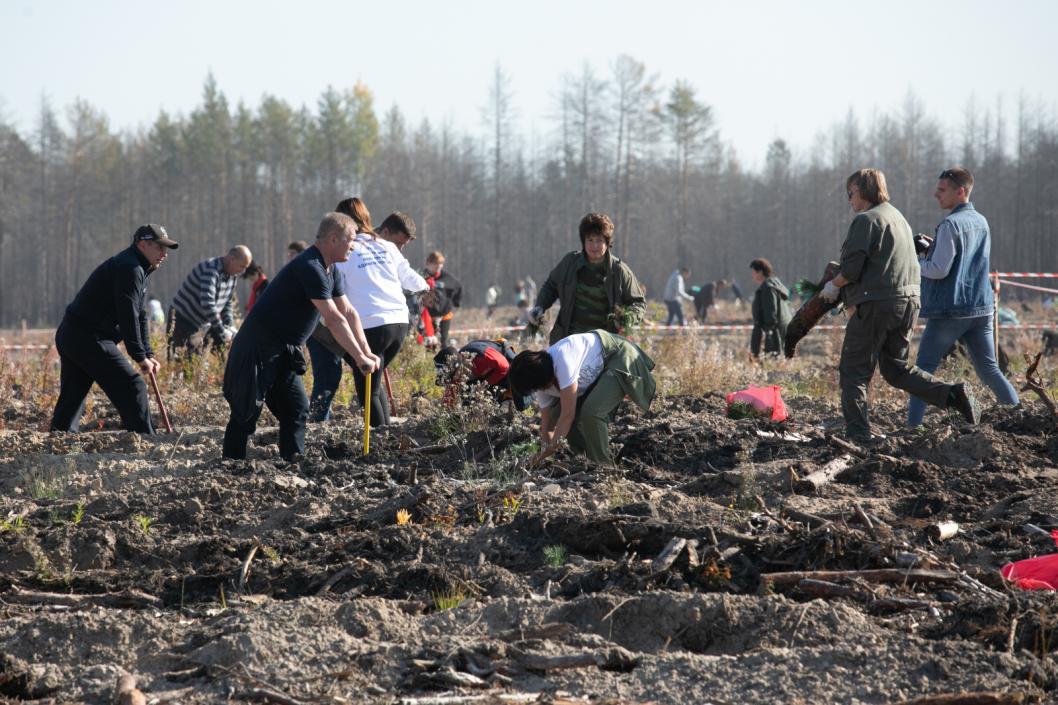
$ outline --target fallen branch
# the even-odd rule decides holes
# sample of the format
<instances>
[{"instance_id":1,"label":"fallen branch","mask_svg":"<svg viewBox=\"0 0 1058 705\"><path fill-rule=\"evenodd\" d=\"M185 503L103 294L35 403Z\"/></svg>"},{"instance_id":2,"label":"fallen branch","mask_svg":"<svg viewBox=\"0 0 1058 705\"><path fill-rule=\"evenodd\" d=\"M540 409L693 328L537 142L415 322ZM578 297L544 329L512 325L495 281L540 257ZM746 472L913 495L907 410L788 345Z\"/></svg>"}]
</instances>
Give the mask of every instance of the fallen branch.
<instances>
[{"instance_id":1,"label":"fallen branch","mask_svg":"<svg viewBox=\"0 0 1058 705\"><path fill-rule=\"evenodd\" d=\"M299 700L273 690L265 688L256 688L238 693L236 697L243 700L262 700L266 702L275 703L279 705L308 705L303 701Z\"/></svg>"},{"instance_id":2,"label":"fallen branch","mask_svg":"<svg viewBox=\"0 0 1058 705\"><path fill-rule=\"evenodd\" d=\"M842 450L864 460L867 456L867 453L860 447L836 436L831 435L827 436L828 442Z\"/></svg>"},{"instance_id":3,"label":"fallen branch","mask_svg":"<svg viewBox=\"0 0 1058 705\"><path fill-rule=\"evenodd\" d=\"M938 542L947 540L957 535L959 531L959 527L958 523L951 521L945 521L926 527L925 531L928 537L934 541Z\"/></svg>"},{"instance_id":4,"label":"fallen branch","mask_svg":"<svg viewBox=\"0 0 1058 705\"><path fill-rule=\"evenodd\" d=\"M799 582L797 586L802 592L817 597L846 597L865 604L869 608L887 611L897 611L909 609L926 609L931 606L931 602L919 600L900 598L880 598L866 591L825 581L807 579Z\"/></svg>"},{"instance_id":5,"label":"fallen branch","mask_svg":"<svg viewBox=\"0 0 1058 705\"><path fill-rule=\"evenodd\" d=\"M831 582L843 580L859 579L867 582L900 584L922 582L953 583L959 581L960 575L952 571L930 570L872 569L874 570L820 571L800 571L767 573L760 576L760 586L762 591L771 588L794 585L804 580L818 580Z\"/></svg>"},{"instance_id":6,"label":"fallen branch","mask_svg":"<svg viewBox=\"0 0 1058 705\"><path fill-rule=\"evenodd\" d=\"M128 590L118 593L90 594L66 594L42 592L27 590L14 586L12 590L0 596L0 601L14 604L59 606L72 608L91 607L124 608L159 608L164 605L160 598L135 590Z\"/></svg>"},{"instance_id":7,"label":"fallen branch","mask_svg":"<svg viewBox=\"0 0 1058 705\"><path fill-rule=\"evenodd\" d=\"M1003 693L990 691L978 691L926 696L912 700L896 703L892 705L1021 705L1030 702L1026 693L1020 692Z\"/></svg>"},{"instance_id":8,"label":"fallen branch","mask_svg":"<svg viewBox=\"0 0 1058 705\"><path fill-rule=\"evenodd\" d=\"M793 482L794 491L803 494L814 493L832 481L840 474L849 468L853 462L853 456L846 454L827 462L823 467Z\"/></svg>"},{"instance_id":9,"label":"fallen branch","mask_svg":"<svg viewBox=\"0 0 1058 705\"><path fill-rule=\"evenodd\" d=\"M879 537L873 523L860 504L856 503L854 506L854 511L858 519L864 526L870 536L874 541L878 541Z\"/></svg>"},{"instance_id":10,"label":"fallen branch","mask_svg":"<svg viewBox=\"0 0 1058 705\"><path fill-rule=\"evenodd\" d=\"M1038 367L1043 355L1042 351L1036 354L1035 359L1031 358L1029 354L1025 354L1025 361L1029 365L1024 374L1025 383L1021 391L1033 391L1040 399L1048 409L1052 416L1058 416L1058 409L1047 393L1046 388L1038 373Z\"/></svg>"}]
</instances>

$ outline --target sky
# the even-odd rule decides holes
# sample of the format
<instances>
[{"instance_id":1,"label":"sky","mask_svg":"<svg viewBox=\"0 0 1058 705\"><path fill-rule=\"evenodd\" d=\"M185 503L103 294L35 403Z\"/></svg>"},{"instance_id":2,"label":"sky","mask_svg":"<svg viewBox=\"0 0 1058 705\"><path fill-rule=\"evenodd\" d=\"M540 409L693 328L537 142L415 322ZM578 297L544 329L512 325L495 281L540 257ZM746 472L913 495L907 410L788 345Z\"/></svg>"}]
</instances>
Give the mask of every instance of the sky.
<instances>
[{"instance_id":1,"label":"sky","mask_svg":"<svg viewBox=\"0 0 1058 705\"><path fill-rule=\"evenodd\" d=\"M115 130L148 126L162 110L186 114L198 104L209 72L234 106L240 99L253 108L266 93L312 109L328 85L344 90L361 80L374 93L380 114L396 103L413 123L425 118L472 132L484 132L483 111L497 61L511 78L517 129L531 141L548 132L563 74L578 73L586 61L604 78L622 52L640 60L668 86L678 79L687 80L713 109L721 139L731 145L746 166L760 165L769 142L782 137L803 154L817 132L842 119L851 107L864 122L877 110L896 110L910 89L921 99L928 113L957 130L971 95L979 105L995 106L998 99L1011 113L1020 98L1054 113L1058 100L1058 3L1054 0L967 0L948 2L889 0L883 3L743 0L739 2L644 0L425 1L255 0L179 0L175 2L107 0L0 0L0 117L28 134L45 95L60 113L78 97L104 111Z\"/></svg>"}]
</instances>

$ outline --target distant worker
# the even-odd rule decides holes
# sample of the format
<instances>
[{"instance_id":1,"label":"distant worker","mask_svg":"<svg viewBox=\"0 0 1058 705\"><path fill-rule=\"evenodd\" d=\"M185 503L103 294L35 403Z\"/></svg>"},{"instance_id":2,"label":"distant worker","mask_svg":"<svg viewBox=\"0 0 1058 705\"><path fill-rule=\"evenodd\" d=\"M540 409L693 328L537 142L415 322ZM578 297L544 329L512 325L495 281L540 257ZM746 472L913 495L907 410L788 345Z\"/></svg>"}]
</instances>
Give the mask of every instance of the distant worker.
<instances>
[{"instance_id":1,"label":"distant worker","mask_svg":"<svg viewBox=\"0 0 1058 705\"><path fill-rule=\"evenodd\" d=\"M690 274L690 268L682 267L673 271L666 284L663 298L668 310L668 315L665 326L671 326L674 322L681 327L685 326L683 306L684 301L693 302L694 298L685 291L685 280Z\"/></svg>"},{"instance_id":2,"label":"distant worker","mask_svg":"<svg viewBox=\"0 0 1058 705\"><path fill-rule=\"evenodd\" d=\"M758 286L752 302L753 329L751 336L751 351L754 357L759 357L762 351L766 354L778 354L782 353L787 327L793 315L789 304L790 292L774 274L772 265L767 259L760 258L750 261L751 277Z\"/></svg>"},{"instance_id":3,"label":"distant worker","mask_svg":"<svg viewBox=\"0 0 1058 705\"><path fill-rule=\"evenodd\" d=\"M645 311L645 297L642 287L629 266L612 254L614 225L608 216L600 213L590 213L581 220L578 228L582 249L565 255L550 273L528 314L528 318L533 325L541 325L545 313L557 300L561 307L550 333L550 342L554 343L569 335L600 329L618 333L641 322Z\"/></svg>"},{"instance_id":4,"label":"distant worker","mask_svg":"<svg viewBox=\"0 0 1058 705\"><path fill-rule=\"evenodd\" d=\"M462 297L462 284L445 269L445 256L439 251L433 251L428 256L422 274L428 281L432 279L431 295L426 298L426 308L431 318L440 347L446 348L450 329L455 309L461 307Z\"/></svg>"},{"instance_id":5,"label":"distant worker","mask_svg":"<svg viewBox=\"0 0 1058 705\"><path fill-rule=\"evenodd\" d=\"M306 250L308 246L307 242L302 240L296 240L289 244L286 251L287 261L292 260Z\"/></svg>"},{"instance_id":6,"label":"distant worker","mask_svg":"<svg viewBox=\"0 0 1058 705\"><path fill-rule=\"evenodd\" d=\"M119 412L124 430L148 434L154 433L148 406L148 391L144 377L158 370L160 366L150 345L145 305L146 277L163 263L170 250L178 247L161 225L150 224L139 227L134 233L132 245L104 262L94 270L67 309L55 335L56 346L60 359L60 391L49 428L59 431L78 431L89 391L93 383L97 383ZM116 345L124 341L125 352L138 366L143 376L137 373Z\"/></svg>"},{"instance_id":7,"label":"distant worker","mask_svg":"<svg viewBox=\"0 0 1058 705\"><path fill-rule=\"evenodd\" d=\"M164 310L160 301L157 297L151 296L147 299L146 312L148 323L148 328L150 335L165 329L166 318Z\"/></svg>"},{"instance_id":8,"label":"distant worker","mask_svg":"<svg viewBox=\"0 0 1058 705\"><path fill-rule=\"evenodd\" d=\"M717 297L726 285L725 279L707 282L696 289L692 296L696 318L701 323L706 323L708 318L709 309L715 305Z\"/></svg>"},{"instance_id":9,"label":"distant worker","mask_svg":"<svg viewBox=\"0 0 1058 705\"><path fill-rule=\"evenodd\" d=\"M877 169L861 169L847 177L846 188L849 204L855 215L841 250L840 273L825 285L820 294L826 302L834 302L841 298L848 308L855 307L846 327L839 366L842 410L849 440L871 443L882 439L871 432L868 415L867 388L877 366L890 385L910 393L935 406L957 410L967 422L977 424L980 410L969 386L964 383L950 385L909 363L910 340L919 312L920 270L911 229L903 215L890 204L884 173Z\"/></svg>"},{"instance_id":10,"label":"distant worker","mask_svg":"<svg viewBox=\"0 0 1058 705\"><path fill-rule=\"evenodd\" d=\"M371 404L371 427L389 425L390 410L382 373L398 354L408 333L408 311L404 291L420 294L428 290L428 284L411 266L393 243L377 236L372 226L370 213L365 203L358 197L343 199L336 207L336 211L349 216L354 222L357 230L353 251L347 261L335 263L335 268L343 277L347 297L359 316L370 351L381 361L381 368L372 373L371 398L366 399L365 377L355 365L353 359L342 349L326 326L319 325L308 342L314 377L310 406L310 419L313 423L329 419L331 403L341 381L343 357L353 369L356 394L362 408Z\"/></svg>"},{"instance_id":11,"label":"distant worker","mask_svg":"<svg viewBox=\"0 0 1058 705\"><path fill-rule=\"evenodd\" d=\"M608 421L626 396L643 410L648 410L656 391L656 384L651 372L655 364L636 344L602 329L586 333L570 335L553 344L545 351L528 351L520 353L511 364L509 378L514 394L535 393L541 416L539 431L542 450L531 460L537 463L553 454L565 438L574 452L583 453L594 462L611 464L613 460L609 446Z\"/></svg>"},{"instance_id":12,"label":"distant worker","mask_svg":"<svg viewBox=\"0 0 1058 705\"><path fill-rule=\"evenodd\" d=\"M497 285L493 284L487 289L485 298L486 306L486 318L491 319L497 307L502 290Z\"/></svg>"},{"instance_id":13,"label":"distant worker","mask_svg":"<svg viewBox=\"0 0 1058 705\"><path fill-rule=\"evenodd\" d=\"M504 340L479 340L470 341L459 349L449 345L434 356L434 363L438 373L438 384L447 387L443 398L446 405L456 405L462 394L472 389L474 385L486 385L498 402L512 401L518 412L527 409L532 402L531 394L513 394L507 379L511 362L516 358L514 348Z\"/></svg>"},{"instance_id":14,"label":"distant worker","mask_svg":"<svg viewBox=\"0 0 1058 705\"><path fill-rule=\"evenodd\" d=\"M173 300L174 320L168 343L170 357L179 349L183 348L192 353L199 353L204 347L205 341L200 345L193 342L193 337L205 328L213 349L220 349L229 342L236 332L234 325L234 294L237 281L252 261L252 254L246 246L238 245L231 248L225 256L219 256L199 262L186 277Z\"/></svg>"},{"instance_id":15,"label":"distant worker","mask_svg":"<svg viewBox=\"0 0 1058 705\"><path fill-rule=\"evenodd\" d=\"M963 341L979 379L989 387L1001 404L1014 405L1020 403L1016 390L1002 373L996 359L993 329L994 296L989 276L991 240L989 223L975 208L969 197L974 185L971 172L961 167L953 167L940 173L934 196L941 208L950 211L937 227L932 242L926 237L922 243L928 248L920 254L922 318L928 319L918 347L917 367L931 374L958 341ZM925 402L912 395L908 410L908 426L915 427L921 425L925 411Z\"/></svg>"},{"instance_id":16,"label":"distant worker","mask_svg":"<svg viewBox=\"0 0 1058 705\"><path fill-rule=\"evenodd\" d=\"M357 313L346 298L342 276L335 271L334 264L348 259L355 236L355 224L347 215L328 212L319 225L315 243L281 269L253 307L232 342L224 374L223 391L230 408L230 416L224 435L223 454L226 458L245 459L249 439L254 433L264 403L279 421L279 454L287 460L304 453L304 439L309 410L309 402L300 378L307 370L301 348L321 317L342 348L351 355L363 373L368 374L379 368L380 362L370 351Z\"/></svg>"}]
</instances>

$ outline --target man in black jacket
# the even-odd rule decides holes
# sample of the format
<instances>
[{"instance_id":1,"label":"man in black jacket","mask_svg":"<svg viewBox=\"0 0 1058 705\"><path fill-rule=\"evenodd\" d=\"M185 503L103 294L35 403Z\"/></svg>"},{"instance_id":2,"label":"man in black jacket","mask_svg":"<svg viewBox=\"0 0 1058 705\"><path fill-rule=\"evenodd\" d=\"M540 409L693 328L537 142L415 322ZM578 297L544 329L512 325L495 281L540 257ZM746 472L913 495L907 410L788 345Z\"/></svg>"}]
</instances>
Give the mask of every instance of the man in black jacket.
<instances>
[{"instance_id":1,"label":"man in black jacket","mask_svg":"<svg viewBox=\"0 0 1058 705\"><path fill-rule=\"evenodd\" d=\"M78 431L86 400L93 382L98 384L117 409L124 429L149 434L154 432L149 412L147 385L116 345L123 340L126 352L136 363L144 376L160 368L149 343L145 308L147 276L165 260L169 251L178 247L161 225L149 224L137 228L130 247L102 263L90 276L66 311L55 337L61 363L60 392L51 423L51 430Z\"/></svg>"}]
</instances>

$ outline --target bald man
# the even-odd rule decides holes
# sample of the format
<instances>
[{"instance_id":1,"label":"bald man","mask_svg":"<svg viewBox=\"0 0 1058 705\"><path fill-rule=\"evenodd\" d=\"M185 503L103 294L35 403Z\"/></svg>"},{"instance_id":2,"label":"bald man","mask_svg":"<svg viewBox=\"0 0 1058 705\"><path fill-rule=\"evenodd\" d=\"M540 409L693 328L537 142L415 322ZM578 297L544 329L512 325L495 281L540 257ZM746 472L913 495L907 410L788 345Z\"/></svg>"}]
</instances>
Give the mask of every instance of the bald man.
<instances>
[{"instance_id":1,"label":"bald man","mask_svg":"<svg viewBox=\"0 0 1058 705\"><path fill-rule=\"evenodd\" d=\"M236 245L225 256L212 258L198 263L183 282L172 303L173 320L168 343L170 356L179 348L183 347L192 353L200 352L203 346L194 344L191 339L200 331L208 327L207 337L215 348L223 347L234 336L233 303L235 285L239 276L247 269L252 260L252 253L245 245Z\"/></svg>"}]
</instances>

